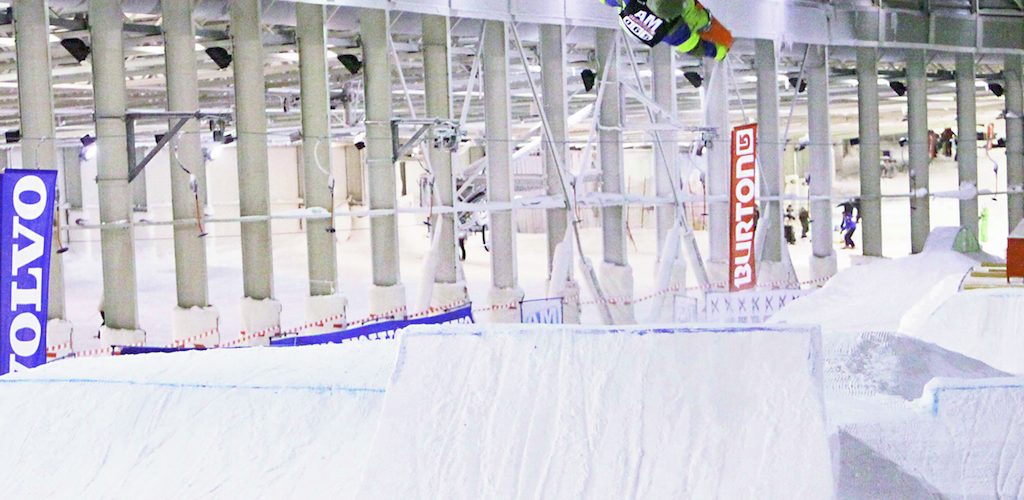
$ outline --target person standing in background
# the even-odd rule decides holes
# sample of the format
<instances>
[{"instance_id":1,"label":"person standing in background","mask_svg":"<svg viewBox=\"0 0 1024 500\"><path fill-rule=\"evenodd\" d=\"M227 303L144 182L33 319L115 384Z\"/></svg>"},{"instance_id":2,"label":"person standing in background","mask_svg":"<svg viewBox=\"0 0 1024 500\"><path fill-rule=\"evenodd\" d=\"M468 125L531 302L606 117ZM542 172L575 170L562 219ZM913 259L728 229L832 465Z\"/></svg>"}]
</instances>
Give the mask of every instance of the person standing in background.
<instances>
[{"instance_id":1,"label":"person standing in background","mask_svg":"<svg viewBox=\"0 0 1024 500\"><path fill-rule=\"evenodd\" d=\"M801 235L801 239L806 239L808 236L810 228L810 216L809 211L807 207L801 207L799 214L799 220L801 227L802 234Z\"/></svg>"},{"instance_id":2,"label":"person standing in background","mask_svg":"<svg viewBox=\"0 0 1024 500\"><path fill-rule=\"evenodd\" d=\"M796 243L795 232L794 233L793 222L797 219L794 215L792 205L788 205L785 212L784 231L784 235L787 242L791 245Z\"/></svg>"},{"instance_id":3,"label":"person standing in background","mask_svg":"<svg viewBox=\"0 0 1024 500\"><path fill-rule=\"evenodd\" d=\"M990 218L989 207L982 208L981 214L979 218L979 243L983 244L988 242L989 218Z\"/></svg>"}]
</instances>

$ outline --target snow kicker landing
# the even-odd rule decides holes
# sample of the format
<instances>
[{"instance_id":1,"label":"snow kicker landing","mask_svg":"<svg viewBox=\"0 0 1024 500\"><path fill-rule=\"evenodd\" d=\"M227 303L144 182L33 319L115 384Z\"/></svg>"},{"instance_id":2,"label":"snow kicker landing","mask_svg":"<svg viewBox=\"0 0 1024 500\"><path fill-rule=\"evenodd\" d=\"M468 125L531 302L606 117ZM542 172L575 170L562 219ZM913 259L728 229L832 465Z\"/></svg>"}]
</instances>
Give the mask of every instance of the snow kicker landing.
<instances>
[{"instance_id":1,"label":"snow kicker landing","mask_svg":"<svg viewBox=\"0 0 1024 500\"><path fill-rule=\"evenodd\" d=\"M835 489L823 407L820 336L815 327L629 329L531 325L502 327L415 327L401 337L398 358L381 414L380 423L366 466L359 498L608 498L832 498Z\"/></svg>"},{"instance_id":2,"label":"snow kicker landing","mask_svg":"<svg viewBox=\"0 0 1024 500\"><path fill-rule=\"evenodd\" d=\"M6 440L0 448L0 489L6 498L353 498L375 429L387 381L393 368L397 346L393 341L282 349L255 348L69 360L0 378L0 427Z\"/></svg>"},{"instance_id":3,"label":"snow kicker landing","mask_svg":"<svg viewBox=\"0 0 1024 500\"><path fill-rule=\"evenodd\" d=\"M928 383L921 401L920 411L902 418L841 426L841 433L845 438L841 448L842 466L865 475L870 473L861 457L867 455L876 457L869 462L889 464L889 468L917 482L915 489L894 491L875 491L876 495L859 495L855 498L917 498L937 494L944 498L1024 498L1024 378L956 379L937 378ZM842 483L846 481L855 474L844 474Z\"/></svg>"}]
</instances>

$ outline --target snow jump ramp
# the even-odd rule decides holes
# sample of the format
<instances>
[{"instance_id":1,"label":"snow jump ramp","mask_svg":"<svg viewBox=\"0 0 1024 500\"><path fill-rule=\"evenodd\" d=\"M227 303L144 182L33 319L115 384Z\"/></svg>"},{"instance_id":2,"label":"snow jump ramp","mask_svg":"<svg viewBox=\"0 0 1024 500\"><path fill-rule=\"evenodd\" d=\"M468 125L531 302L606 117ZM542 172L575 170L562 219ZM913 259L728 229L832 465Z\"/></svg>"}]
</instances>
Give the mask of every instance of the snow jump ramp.
<instances>
[{"instance_id":1,"label":"snow jump ramp","mask_svg":"<svg viewBox=\"0 0 1024 500\"><path fill-rule=\"evenodd\" d=\"M841 433L858 440L876 456L916 479L937 497L973 499L990 498L1024 498L1024 412L1024 378L1005 377L978 379L956 379L936 378L927 384L917 410L877 421L842 425ZM852 461L853 469L868 473L863 463ZM850 451L844 446L841 452L844 463Z\"/></svg>"},{"instance_id":2,"label":"snow jump ramp","mask_svg":"<svg viewBox=\"0 0 1024 500\"><path fill-rule=\"evenodd\" d=\"M38 498L83 499L110 498L264 498L268 499L353 498L373 436L386 384L392 368L397 344L380 342L282 349L256 348L70 360L0 378L0 432L5 441L0 447L0 498L16 500Z\"/></svg>"},{"instance_id":3,"label":"snow jump ramp","mask_svg":"<svg viewBox=\"0 0 1024 500\"><path fill-rule=\"evenodd\" d=\"M396 366L391 378L358 497L392 499L451 498L558 498L571 499L698 498L831 498L834 494L832 463L823 409L820 339L817 329L787 326L750 328L703 327L634 328L546 327L415 327L402 335Z\"/></svg>"}]
</instances>

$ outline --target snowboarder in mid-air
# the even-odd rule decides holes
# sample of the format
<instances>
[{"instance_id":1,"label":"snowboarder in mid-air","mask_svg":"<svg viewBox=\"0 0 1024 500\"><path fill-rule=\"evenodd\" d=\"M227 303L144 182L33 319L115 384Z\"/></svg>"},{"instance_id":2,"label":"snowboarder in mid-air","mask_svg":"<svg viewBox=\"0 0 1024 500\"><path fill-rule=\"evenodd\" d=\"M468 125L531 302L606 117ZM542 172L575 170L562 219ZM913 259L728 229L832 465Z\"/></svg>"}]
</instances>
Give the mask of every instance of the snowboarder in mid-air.
<instances>
[{"instance_id":1,"label":"snowboarder in mid-air","mask_svg":"<svg viewBox=\"0 0 1024 500\"><path fill-rule=\"evenodd\" d=\"M733 44L733 35L697 0L600 0L606 5L618 8L625 31L646 45L652 47L663 42L675 47L678 51L698 57L708 57L720 60L725 58Z\"/></svg>"}]
</instances>

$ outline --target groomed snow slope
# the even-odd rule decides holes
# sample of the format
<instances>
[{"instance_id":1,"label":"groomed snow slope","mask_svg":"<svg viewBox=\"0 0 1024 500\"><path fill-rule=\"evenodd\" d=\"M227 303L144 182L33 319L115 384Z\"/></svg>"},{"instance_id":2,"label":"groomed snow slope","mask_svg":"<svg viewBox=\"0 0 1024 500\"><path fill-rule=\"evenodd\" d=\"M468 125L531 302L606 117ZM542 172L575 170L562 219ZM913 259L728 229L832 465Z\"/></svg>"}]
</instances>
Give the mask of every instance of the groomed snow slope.
<instances>
[{"instance_id":1,"label":"groomed snow slope","mask_svg":"<svg viewBox=\"0 0 1024 500\"><path fill-rule=\"evenodd\" d=\"M833 398L892 396L908 401L919 398L928 382L937 377L974 378L1004 377L1008 374L995 369L982 362L915 338L888 332L869 332L848 334L830 334L823 337L825 394L830 403Z\"/></svg>"},{"instance_id":2,"label":"groomed snow slope","mask_svg":"<svg viewBox=\"0 0 1024 500\"><path fill-rule=\"evenodd\" d=\"M402 335L396 369L390 383L359 498L577 498L600 499L663 498L832 498L834 491L831 459L823 410L820 363L820 334L809 328L610 329L578 327L418 327Z\"/></svg>"},{"instance_id":3,"label":"groomed snow slope","mask_svg":"<svg viewBox=\"0 0 1024 500\"><path fill-rule=\"evenodd\" d=\"M921 315L908 316L902 323L901 330L913 336L983 361L998 369L1017 374L1024 374L1024 289L996 289L965 291L947 298L927 316Z\"/></svg>"},{"instance_id":4,"label":"groomed snow slope","mask_svg":"<svg viewBox=\"0 0 1024 500\"><path fill-rule=\"evenodd\" d=\"M926 296L935 301L940 301L958 292L960 279L978 262L955 252L935 250L897 259L877 261L843 270L819 290L793 302L772 317L769 323L820 324L824 333L843 332L897 331L905 314L913 308Z\"/></svg>"},{"instance_id":5,"label":"groomed snow slope","mask_svg":"<svg viewBox=\"0 0 1024 500\"><path fill-rule=\"evenodd\" d=\"M945 498L1024 498L1024 401L1024 378L980 379L937 379L929 383L915 411L907 411L904 418L891 418L842 426L844 434L870 448L878 460L895 465L895 469L909 473L919 482L918 492L938 492ZM848 453L859 453L856 449L844 446L841 451L844 462Z\"/></svg>"},{"instance_id":6,"label":"groomed snow slope","mask_svg":"<svg viewBox=\"0 0 1024 500\"><path fill-rule=\"evenodd\" d=\"M393 366L397 344L381 342L283 349L260 348L70 360L0 378L0 426L6 441L0 448L0 490L6 498L352 498L374 432L387 380Z\"/></svg>"}]
</instances>

